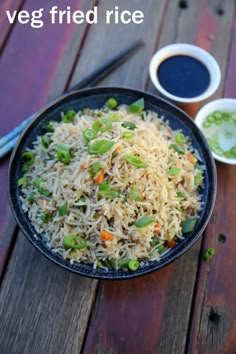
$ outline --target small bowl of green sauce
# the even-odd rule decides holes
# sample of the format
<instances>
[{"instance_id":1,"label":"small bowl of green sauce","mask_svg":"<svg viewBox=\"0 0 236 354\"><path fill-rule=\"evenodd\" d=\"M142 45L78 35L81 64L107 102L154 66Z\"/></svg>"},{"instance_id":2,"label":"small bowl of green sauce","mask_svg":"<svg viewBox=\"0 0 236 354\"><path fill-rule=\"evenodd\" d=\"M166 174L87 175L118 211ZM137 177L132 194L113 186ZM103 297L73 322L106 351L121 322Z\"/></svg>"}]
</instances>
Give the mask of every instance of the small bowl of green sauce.
<instances>
[{"instance_id":1,"label":"small bowl of green sauce","mask_svg":"<svg viewBox=\"0 0 236 354\"><path fill-rule=\"evenodd\" d=\"M195 123L201 130L205 136L208 142L210 148L215 159L222 162L230 164L236 164L236 99L223 98L215 100L205 105L200 109L195 118Z\"/></svg>"}]
</instances>

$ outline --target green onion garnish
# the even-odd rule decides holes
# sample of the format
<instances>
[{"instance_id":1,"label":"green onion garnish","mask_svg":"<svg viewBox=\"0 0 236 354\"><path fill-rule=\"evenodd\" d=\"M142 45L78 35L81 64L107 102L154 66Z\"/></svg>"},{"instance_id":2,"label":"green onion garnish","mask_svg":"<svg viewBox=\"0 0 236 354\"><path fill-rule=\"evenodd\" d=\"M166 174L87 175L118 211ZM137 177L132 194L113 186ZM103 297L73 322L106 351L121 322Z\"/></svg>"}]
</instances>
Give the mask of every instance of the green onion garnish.
<instances>
[{"instance_id":1,"label":"green onion garnish","mask_svg":"<svg viewBox=\"0 0 236 354\"><path fill-rule=\"evenodd\" d=\"M176 194L178 198L185 199L186 199L186 197L185 193L181 192L177 192L177 194Z\"/></svg>"},{"instance_id":2,"label":"green onion garnish","mask_svg":"<svg viewBox=\"0 0 236 354\"><path fill-rule=\"evenodd\" d=\"M72 110L70 110L66 112L62 117L63 122L65 123L69 123L73 122L76 115L76 112Z\"/></svg>"},{"instance_id":3,"label":"green onion garnish","mask_svg":"<svg viewBox=\"0 0 236 354\"><path fill-rule=\"evenodd\" d=\"M70 150L67 146L61 145L59 144L57 147L57 148L56 152L58 161L60 161L62 163L66 164L70 162L71 161L71 157Z\"/></svg>"},{"instance_id":4,"label":"green onion garnish","mask_svg":"<svg viewBox=\"0 0 236 354\"><path fill-rule=\"evenodd\" d=\"M186 142L186 138L184 134L182 133L178 133L177 135L176 133L175 140L176 144L181 145L185 143Z\"/></svg>"},{"instance_id":5,"label":"green onion garnish","mask_svg":"<svg viewBox=\"0 0 236 354\"><path fill-rule=\"evenodd\" d=\"M168 170L168 174L171 176L178 176L180 172L180 168L176 167L177 166L173 166Z\"/></svg>"},{"instance_id":6,"label":"green onion garnish","mask_svg":"<svg viewBox=\"0 0 236 354\"><path fill-rule=\"evenodd\" d=\"M109 115L108 119L112 122L116 122L119 121L120 116L119 115L119 114L115 112L111 112Z\"/></svg>"},{"instance_id":7,"label":"green onion garnish","mask_svg":"<svg viewBox=\"0 0 236 354\"><path fill-rule=\"evenodd\" d=\"M65 236L63 240L63 244L64 248L68 249L72 248L73 249L83 249L87 248L87 242L83 238L79 236L74 234L70 234L70 235Z\"/></svg>"},{"instance_id":8,"label":"green onion garnish","mask_svg":"<svg viewBox=\"0 0 236 354\"><path fill-rule=\"evenodd\" d=\"M92 126L92 129L96 132L102 132L102 133L107 131L112 127L112 123L111 120L107 119L102 119L95 121Z\"/></svg>"},{"instance_id":9,"label":"green onion garnish","mask_svg":"<svg viewBox=\"0 0 236 354\"><path fill-rule=\"evenodd\" d=\"M68 208L67 204L65 204L61 206L58 208L58 213L60 217L65 216L67 214Z\"/></svg>"},{"instance_id":10,"label":"green onion garnish","mask_svg":"<svg viewBox=\"0 0 236 354\"><path fill-rule=\"evenodd\" d=\"M91 167L89 170L89 174L93 177L98 173L101 168L101 164L99 162L95 162Z\"/></svg>"},{"instance_id":11,"label":"green onion garnish","mask_svg":"<svg viewBox=\"0 0 236 354\"><path fill-rule=\"evenodd\" d=\"M129 105L129 112L136 114L137 114L141 113L144 109L144 99L142 98L138 100Z\"/></svg>"},{"instance_id":12,"label":"green onion garnish","mask_svg":"<svg viewBox=\"0 0 236 354\"><path fill-rule=\"evenodd\" d=\"M138 228L142 228L147 226L153 223L156 220L152 217L148 216L144 216L142 217L136 221L134 225Z\"/></svg>"},{"instance_id":13,"label":"green onion garnish","mask_svg":"<svg viewBox=\"0 0 236 354\"><path fill-rule=\"evenodd\" d=\"M121 126L130 130L133 130L137 128L137 126L132 122L128 121L124 121L121 125L123 125Z\"/></svg>"},{"instance_id":14,"label":"green onion garnish","mask_svg":"<svg viewBox=\"0 0 236 354\"><path fill-rule=\"evenodd\" d=\"M26 152L22 153L22 159L24 163L30 166L31 165L34 163L34 155L33 153L29 151L24 151Z\"/></svg>"},{"instance_id":15,"label":"green onion garnish","mask_svg":"<svg viewBox=\"0 0 236 354\"><path fill-rule=\"evenodd\" d=\"M82 132L84 139L88 141L92 140L96 138L96 134L94 130L92 129L87 129Z\"/></svg>"},{"instance_id":16,"label":"green onion garnish","mask_svg":"<svg viewBox=\"0 0 236 354\"><path fill-rule=\"evenodd\" d=\"M142 201L142 196L140 192L136 186L131 186L130 191L131 196L134 201Z\"/></svg>"},{"instance_id":17,"label":"green onion garnish","mask_svg":"<svg viewBox=\"0 0 236 354\"><path fill-rule=\"evenodd\" d=\"M54 130L53 122L51 121L48 122L43 125L43 129L47 131L48 132L52 132L50 133L54 132L55 128Z\"/></svg>"},{"instance_id":18,"label":"green onion garnish","mask_svg":"<svg viewBox=\"0 0 236 354\"><path fill-rule=\"evenodd\" d=\"M204 252L203 255L203 259L206 261L210 259L215 253L215 249L214 248L210 248Z\"/></svg>"},{"instance_id":19,"label":"green onion garnish","mask_svg":"<svg viewBox=\"0 0 236 354\"><path fill-rule=\"evenodd\" d=\"M195 227L197 220L196 218L189 218L184 221L183 220L182 227L182 231L183 233L187 233L193 231Z\"/></svg>"},{"instance_id":20,"label":"green onion garnish","mask_svg":"<svg viewBox=\"0 0 236 354\"><path fill-rule=\"evenodd\" d=\"M52 221L53 218L51 214L47 213L43 213L40 218L41 218L41 219L44 223L48 223L48 222Z\"/></svg>"},{"instance_id":21,"label":"green onion garnish","mask_svg":"<svg viewBox=\"0 0 236 354\"><path fill-rule=\"evenodd\" d=\"M144 168L148 167L148 164L141 158L140 157L128 154L127 154L123 156L124 159L132 165L137 167L140 168Z\"/></svg>"},{"instance_id":22,"label":"green onion garnish","mask_svg":"<svg viewBox=\"0 0 236 354\"><path fill-rule=\"evenodd\" d=\"M113 146L115 143L114 141L106 140L101 140L91 145L88 145L88 152L91 154L104 154L110 150Z\"/></svg>"},{"instance_id":23,"label":"green onion garnish","mask_svg":"<svg viewBox=\"0 0 236 354\"><path fill-rule=\"evenodd\" d=\"M110 109L115 109L117 107L118 103L116 99L111 97L112 98L109 98L106 102L106 106Z\"/></svg>"},{"instance_id":24,"label":"green onion garnish","mask_svg":"<svg viewBox=\"0 0 236 354\"><path fill-rule=\"evenodd\" d=\"M176 144L171 143L169 147L174 149L178 154L185 154L185 153L182 149L181 147Z\"/></svg>"},{"instance_id":25,"label":"green onion garnish","mask_svg":"<svg viewBox=\"0 0 236 354\"><path fill-rule=\"evenodd\" d=\"M130 260L128 264L128 268L132 271L136 271L139 267L139 263L140 264L138 260Z\"/></svg>"},{"instance_id":26,"label":"green onion garnish","mask_svg":"<svg viewBox=\"0 0 236 354\"><path fill-rule=\"evenodd\" d=\"M18 178L17 185L20 186L25 186L26 185L28 181L28 177L26 176L21 177L19 180Z\"/></svg>"},{"instance_id":27,"label":"green onion garnish","mask_svg":"<svg viewBox=\"0 0 236 354\"><path fill-rule=\"evenodd\" d=\"M48 149L50 144L51 144L51 139L46 135L45 135L41 137L41 142L42 146L46 149Z\"/></svg>"},{"instance_id":28,"label":"green onion garnish","mask_svg":"<svg viewBox=\"0 0 236 354\"><path fill-rule=\"evenodd\" d=\"M32 203L36 200L35 199L36 194L33 192L29 193L29 195L27 197L27 202L28 200L31 204Z\"/></svg>"},{"instance_id":29,"label":"green onion garnish","mask_svg":"<svg viewBox=\"0 0 236 354\"><path fill-rule=\"evenodd\" d=\"M133 133L129 131L125 131L124 133L123 131L122 137L125 139L129 139L133 138Z\"/></svg>"}]
</instances>

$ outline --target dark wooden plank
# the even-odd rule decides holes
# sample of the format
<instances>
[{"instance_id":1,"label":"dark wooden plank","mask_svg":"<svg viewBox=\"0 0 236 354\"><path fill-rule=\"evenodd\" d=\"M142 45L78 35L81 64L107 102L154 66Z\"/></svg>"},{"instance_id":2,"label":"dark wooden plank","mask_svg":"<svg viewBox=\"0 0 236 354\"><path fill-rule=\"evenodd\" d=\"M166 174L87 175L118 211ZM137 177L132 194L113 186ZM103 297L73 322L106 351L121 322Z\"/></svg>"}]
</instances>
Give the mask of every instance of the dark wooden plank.
<instances>
[{"instance_id":1,"label":"dark wooden plank","mask_svg":"<svg viewBox=\"0 0 236 354\"><path fill-rule=\"evenodd\" d=\"M6 40L10 33L10 30L11 32L13 26L10 25L8 20L7 19L6 14L6 10L10 11L11 13L15 10L16 10L20 9L24 1L25 0L6 0L0 4L0 54Z\"/></svg>"},{"instance_id":2,"label":"dark wooden plank","mask_svg":"<svg viewBox=\"0 0 236 354\"><path fill-rule=\"evenodd\" d=\"M188 349L188 353L205 353L234 354L236 351L236 339L235 335L236 321L236 306L235 302L236 292L235 280L236 264L235 253L236 243L235 236L236 220L235 201L236 197L235 182L235 167L217 162L218 190L215 211L207 230L204 240L204 249L211 247L215 247L216 253L209 263L201 262L196 297L192 319L192 323L190 335L190 343ZM225 82L224 96L229 97L236 98L235 83L236 38L236 18L234 18L234 29L231 41L231 47ZM225 17L227 9L223 8Z\"/></svg>"},{"instance_id":3,"label":"dark wooden plank","mask_svg":"<svg viewBox=\"0 0 236 354\"><path fill-rule=\"evenodd\" d=\"M51 25L45 16L45 23L43 28L35 30L25 25L16 24L3 53L0 62L0 74L1 78L0 83L1 100L0 109L0 135L2 136L28 116L42 107L49 98L54 97L64 90L71 69L76 59L85 33L87 29L87 25ZM11 237L15 228L15 223L9 223L9 214L7 188L8 157L0 160L0 189L1 193L0 206L1 211L0 216L0 274L1 274L11 242ZM48 1L30 1L26 2L24 9L31 11L36 8L44 8L46 14L54 3L53 0ZM83 9L85 12L91 8L94 2L88 2L85 0L73 0L70 5L72 9ZM13 9L14 2L6 2Z\"/></svg>"},{"instance_id":4,"label":"dark wooden plank","mask_svg":"<svg viewBox=\"0 0 236 354\"><path fill-rule=\"evenodd\" d=\"M0 295L0 315L1 319L0 342L0 352L4 354L12 353L37 354L48 353L57 354L61 353L66 354L80 353L83 339L86 329L86 320L92 304L97 282L71 274L55 265L51 263L42 256L27 242L21 233L14 249L12 257L13 261L8 269L6 276Z\"/></svg>"},{"instance_id":5,"label":"dark wooden plank","mask_svg":"<svg viewBox=\"0 0 236 354\"><path fill-rule=\"evenodd\" d=\"M185 352L187 333L200 250L201 239L190 251L176 262L163 270L139 279L125 282L102 282L91 321L83 353L117 353L121 352L144 353L176 353L180 354ZM218 1L209 2L204 1L199 5L198 1L189 3L187 9L178 9L179 1L169 1L166 14L162 14L163 25L160 35L158 46L162 46L176 41L183 42L195 43L212 52L220 62L224 79L233 15L234 7L233 1L228 2L225 21L215 13L218 6ZM127 63L110 78L104 82L107 84L127 85L142 88L147 79L147 71L151 50L142 62L140 58L133 58L133 62ZM151 37L154 51L155 36L159 36L156 26L153 33L149 34L148 45ZM208 37L208 24L214 23L215 28L209 27L215 36L214 41ZM102 47L99 37L100 31L97 36L93 33L98 44L97 48ZM126 38L130 38L132 32L126 32ZM148 89L156 93L152 86L148 84ZM97 58L102 57L103 53L97 52ZM217 94L222 94L222 86ZM149 13L149 20L152 24L151 18ZM133 70L137 74L133 76ZM200 106L196 105L195 110Z\"/></svg>"},{"instance_id":6,"label":"dark wooden plank","mask_svg":"<svg viewBox=\"0 0 236 354\"><path fill-rule=\"evenodd\" d=\"M93 281L70 274L55 266L41 256L27 241L24 236L20 233L14 246L14 251L4 274L0 296L0 316L1 320L0 339L0 353L44 353L71 354L80 352L86 327L94 297L97 281ZM0 81L1 99L0 116L5 117L8 111L8 120L1 120L1 127L4 132L8 130L28 114L40 108L49 96L58 94L65 86L81 45L87 26L56 26L51 31L51 25L46 24L43 29L35 32L23 26L16 25L4 52L0 66L0 75L5 79ZM9 255L15 225L9 212L6 193L7 179L7 158L1 162L0 186L1 190L0 239L0 246L1 272L3 270L4 264ZM93 6L94 2L74 0L69 4L76 8L86 11ZM48 10L49 6L54 5L53 1L31 1L26 4L27 9L39 6ZM8 109L4 111L5 104L5 100L9 102ZM58 87L53 86L56 80ZM9 99L12 93L12 99L10 103ZM14 80L11 75L16 75Z\"/></svg>"}]
</instances>

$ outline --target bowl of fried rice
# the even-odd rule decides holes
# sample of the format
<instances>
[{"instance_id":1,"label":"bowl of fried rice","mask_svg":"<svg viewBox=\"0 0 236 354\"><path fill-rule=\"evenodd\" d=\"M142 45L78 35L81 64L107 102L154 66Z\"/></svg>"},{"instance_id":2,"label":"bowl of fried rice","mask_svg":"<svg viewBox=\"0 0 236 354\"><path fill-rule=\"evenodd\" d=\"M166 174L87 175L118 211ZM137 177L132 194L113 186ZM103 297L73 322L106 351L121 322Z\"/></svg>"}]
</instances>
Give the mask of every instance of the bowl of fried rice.
<instances>
[{"instance_id":1,"label":"bowl of fried rice","mask_svg":"<svg viewBox=\"0 0 236 354\"><path fill-rule=\"evenodd\" d=\"M47 258L63 268L78 274L94 278L113 279L128 279L147 274L168 264L187 251L197 240L207 225L214 206L216 191L216 179L215 164L203 134L188 116L172 104L148 93L131 89L119 88L93 88L76 92L61 97L45 107L25 129L12 155L9 170L9 194L12 211L21 229L29 241Z\"/></svg>"}]
</instances>

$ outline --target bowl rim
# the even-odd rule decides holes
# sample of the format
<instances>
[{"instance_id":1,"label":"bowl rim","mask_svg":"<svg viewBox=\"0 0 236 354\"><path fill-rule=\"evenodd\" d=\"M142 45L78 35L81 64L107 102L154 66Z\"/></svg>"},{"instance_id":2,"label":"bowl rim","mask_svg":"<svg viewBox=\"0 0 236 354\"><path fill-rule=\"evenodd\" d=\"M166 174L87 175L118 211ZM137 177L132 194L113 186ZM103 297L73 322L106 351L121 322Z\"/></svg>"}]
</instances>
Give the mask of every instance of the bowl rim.
<instances>
[{"instance_id":1,"label":"bowl rim","mask_svg":"<svg viewBox=\"0 0 236 354\"><path fill-rule=\"evenodd\" d=\"M235 111L236 109L236 99L232 98L220 98L211 101L201 107L194 119L194 120L196 124L202 132L202 127L201 125L203 121L209 113L204 113L208 111L211 107L213 112L214 111L214 107L219 104L221 104L225 105L225 109L227 109L227 105L230 104L235 104ZM223 163L229 164L232 165L236 165L236 159L224 157L225 156L220 156L215 153L211 151L212 154L215 159Z\"/></svg>"},{"instance_id":2,"label":"bowl rim","mask_svg":"<svg viewBox=\"0 0 236 354\"><path fill-rule=\"evenodd\" d=\"M212 214L215 202L217 189L217 177L215 164L204 136L200 129L196 126L191 118L182 110L166 100L150 93L144 91L126 87L116 87L98 87L75 91L66 95L62 95L43 107L35 116L31 122L26 126L19 139L14 149L10 159L8 177L8 193L11 209L16 220L21 230L31 244L44 256L53 263L70 272L95 279L120 280L130 279L145 275L163 268L174 261L190 249L200 237L207 225ZM208 213L202 222L201 227L197 226L198 230L195 230L195 237L187 242L177 253L172 255L166 259L162 258L162 262L157 261L152 263L152 265L146 269L143 266L134 272L124 272L114 271L113 273L102 271L104 272L93 272L93 269L90 265L89 270L84 269L84 264L75 262L83 266L82 269L75 269L67 260L66 264L62 263L62 257L59 259L55 258L56 256L48 247L46 251L37 242L33 235L29 235L24 224L24 220L18 215L14 205L14 187L12 184L11 175L14 168L14 164L17 163L17 151L25 137L32 132L31 128L35 123L39 123L42 114L46 114L48 110L63 101L73 97L73 96L78 97L104 93L106 93L111 96L111 94L131 94L137 97L143 97L155 102L158 101L163 104L165 108L168 107L182 115L188 120L193 129L196 129L203 143L204 148L207 152L211 167L210 171L213 179L211 188L212 190L207 203L209 206Z\"/></svg>"},{"instance_id":3,"label":"bowl rim","mask_svg":"<svg viewBox=\"0 0 236 354\"><path fill-rule=\"evenodd\" d=\"M171 100L181 103L187 103L198 102L203 100L211 96L217 89L220 83L221 79L221 73L219 65L214 57L210 53L203 49L195 45L186 43L176 43L167 45L161 48L155 53L151 59L149 66L149 73L151 80L153 84L160 93ZM160 64L166 59L172 56L177 55L183 55L185 54L191 56L201 61L207 68L209 72L210 76L210 83L208 88L201 94L197 96L189 98L177 96L170 93L166 90L164 88L160 83L157 76L157 69Z\"/></svg>"}]
</instances>

